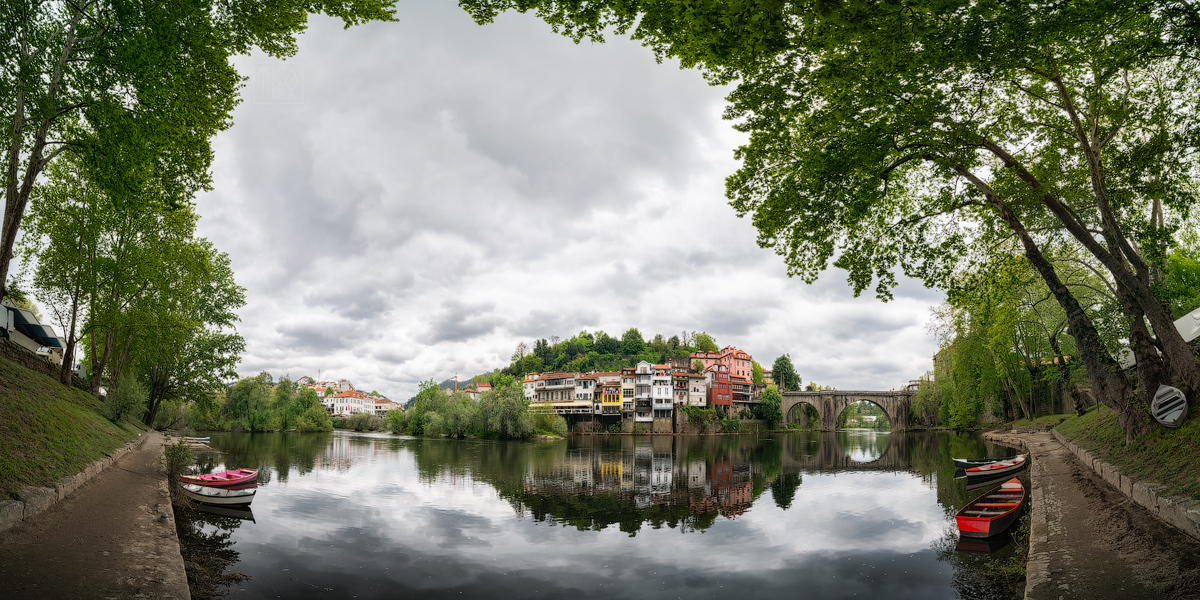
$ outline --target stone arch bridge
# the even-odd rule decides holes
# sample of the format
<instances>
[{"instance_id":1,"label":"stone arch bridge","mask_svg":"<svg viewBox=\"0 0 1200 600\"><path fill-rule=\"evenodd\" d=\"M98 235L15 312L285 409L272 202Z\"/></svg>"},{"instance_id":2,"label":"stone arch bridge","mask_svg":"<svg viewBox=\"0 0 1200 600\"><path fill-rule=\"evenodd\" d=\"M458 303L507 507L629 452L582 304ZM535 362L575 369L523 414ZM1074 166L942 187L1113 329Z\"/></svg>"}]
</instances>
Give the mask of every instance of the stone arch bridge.
<instances>
[{"instance_id":1,"label":"stone arch bridge","mask_svg":"<svg viewBox=\"0 0 1200 600\"><path fill-rule=\"evenodd\" d=\"M904 390L898 391L853 391L828 390L816 391L784 392L781 406L785 423L790 423L798 419L803 404L808 404L815 408L820 417L820 427L823 431L836 429L837 418L848 405L861 401L871 402L884 410L890 422L892 431L904 431L908 429L908 419L910 400L914 392Z\"/></svg>"}]
</instances>

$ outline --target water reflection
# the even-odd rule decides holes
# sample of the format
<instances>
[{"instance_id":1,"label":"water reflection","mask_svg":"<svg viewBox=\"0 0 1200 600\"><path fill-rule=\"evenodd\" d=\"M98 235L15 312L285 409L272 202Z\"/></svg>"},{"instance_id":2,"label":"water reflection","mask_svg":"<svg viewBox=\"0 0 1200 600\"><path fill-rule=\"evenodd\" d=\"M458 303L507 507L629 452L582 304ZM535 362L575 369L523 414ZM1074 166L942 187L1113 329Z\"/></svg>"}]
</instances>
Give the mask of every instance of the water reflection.
<instances>
[{"instance_id":1,"label":"water reflection","mask_svg":"<svg viewBox=\"0 0 1200 600\"><path fill-rule=\"evenodd\" d=\"M943 540L953 536L953 513L972 496L954 477L950 456L1000 455L1009 451L971 435L947 433L883 433L867 430L761 436L653 437L579 436L553 443L405 438L382 434L214 434L211 445L221 451L203 458L205 469L259 467L260 487L254 507L257 518L231 533L242 555L236 569L255 577L230 591L246 597L304 596L315 586L331 597L454 594L483 597L633 596L646 597L745 595L766 597L803 590L806 598L836 598L875 593L914 597L963 597L956 572L973 563L945 556Z\"/></svg>"}]
</instances>

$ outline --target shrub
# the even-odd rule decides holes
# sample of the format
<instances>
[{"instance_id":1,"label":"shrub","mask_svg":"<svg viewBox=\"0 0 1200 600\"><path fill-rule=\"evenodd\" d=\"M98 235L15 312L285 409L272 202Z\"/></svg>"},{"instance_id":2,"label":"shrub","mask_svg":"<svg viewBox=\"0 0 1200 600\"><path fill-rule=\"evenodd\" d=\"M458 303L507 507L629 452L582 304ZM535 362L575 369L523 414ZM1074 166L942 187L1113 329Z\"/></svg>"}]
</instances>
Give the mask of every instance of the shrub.
<instances>
[{"instance_id":1,"label":"shrub","mask_svg":"<svg viewBox=\"0 0 1200 600\"><path fill-rule=\"evenodd\" d=\"M611 424L608 428L608 432L616 434L621 433L622 427L620 422Z\"/></svg>"},{"instance_id":2,"label":"shrub","mask_svg":"<svg viewBox=\"0 0 1200 600\"><path fill-rule=\"evenodd\" d=\"M368 431L376 431L384 427L384 422L383 418L369 413L354 413L347 421L347 426L357 432Z\"/></svg>"},{"instance_id":3,"label":"shrub","mask_svg":"<svg viewBox=\"0 0 1200 600\"><path fill-rule=\"evenodd\" d=\"M735 418L733 419L724 419L720 421L723 432L730 433L738 432L741 427L741 422Z\"/></svg>"},{"instance_id":4,"label":"shrub","mask_svg":"<svg viewBox=\"0 0 1200 600\"><path fill-rule=\"evenodd\" d=\"M565 436L569 429L565 419L559 414L547 412L533 413L534 419L534 429L539 432L552 434L560 436Z\"/></svg>"},{"instance_id":5,"label":"shrub","mask_svg":"<svg viewBox=\"0 0 1200 600\"><path fill-rule=\"evenodd\" d=\"M641 423L635 423L632 429L632 433L636 435L643 435L648 432L645 426Z\"/></svg>"},{"instance_id":6,"label":"shrub","mask_svg":"<svg viewBox=\"0 0 1200 600\"><path fill-rule=\"evenodd\" d=\"M175 443L164 446L164 461L169 483L179 481L179 476L183 474L192 464L194 457L189 444L182 438ZM172 496L175 497L177 485L168 485Z\"/></svg>"},{"instance_id":7,"label":"shrub","mask_svg":"<svg viewBox=\"0 0 1200 600\"><path fill-rule=\"evenodd\" d=\"M115 423L125 418L140 418L145 411L148 394L146 387L135 379L132 375L126 374L120 378L112 390L108 393L104 408L105 415L109 420Z\"/></svg>"},{"instance_id":8,"label":"shrub","mask_svg":"<svg viewBox=\"0 0 1200 600\"><path fill-rule=\"evenodd\" d=\"M301 432L309 432L330 431L333 427L331 418L325 408L321 405L314 405L305 410L297 419L297 429Z\"/></svg>"}]
</instances>

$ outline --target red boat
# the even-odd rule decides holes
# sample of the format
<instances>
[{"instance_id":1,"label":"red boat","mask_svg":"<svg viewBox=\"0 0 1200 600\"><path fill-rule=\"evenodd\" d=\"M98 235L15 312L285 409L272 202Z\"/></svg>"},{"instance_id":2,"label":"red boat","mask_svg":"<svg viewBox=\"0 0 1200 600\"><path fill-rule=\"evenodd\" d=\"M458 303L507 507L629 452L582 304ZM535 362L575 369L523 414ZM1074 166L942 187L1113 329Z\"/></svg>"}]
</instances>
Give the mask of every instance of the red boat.
<instances>
[{"instance_id":1,"label":"red boat","mask_svg":"<svg viewBox=\"0 0 1200 600\"><path fill-rule=\"evenodd\" d=\"M956 514L956 520L961 536L976 538L987 538L1003 532L1017 519L1026 496L1026 490L1022 483L1015 477L975 499Z\"/></svg>"},{"instance_id":2,"label":"red boat","mask_svg":"<svg viewBox=\"0 0 1200 600\"><path fill-rule=\"evenodd\" d=\"M255 482L258 474L258 469L240 469L209 474L181 475L180 479L182 483L213 487L227 488Z\"/></svg>"},{"instance_id":3,"label":"red boat","mask_svg":"<svg viewBox=\"0 0 1200 600\"><path fill-rule=\"evenodd\" d=\"M992 478L1019 471L1026 467L1027 455L1023 454L1012 458L984 464L964 470L965 475L969 478Z\"/></svg>"}]
</instances>

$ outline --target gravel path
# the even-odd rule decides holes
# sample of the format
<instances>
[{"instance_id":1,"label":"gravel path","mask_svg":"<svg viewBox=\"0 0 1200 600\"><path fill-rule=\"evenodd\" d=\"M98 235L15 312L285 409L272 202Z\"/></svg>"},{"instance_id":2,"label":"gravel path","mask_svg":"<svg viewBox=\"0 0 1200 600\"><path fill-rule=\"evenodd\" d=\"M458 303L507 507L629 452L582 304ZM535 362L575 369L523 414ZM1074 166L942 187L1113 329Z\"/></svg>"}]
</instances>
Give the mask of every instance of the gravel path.
<instances>
[{"instance_id":1,"label":"gravel path","mask_svg":"<svg viewBox=\"0 0 1200 600\"><path fill-rule=\"evenodd\" d=\"M153 431L143 444L51 508L0 534L0 596L7 598L138 598L191 599L173 521L162 458L163 437ZM164 511L170 518L160 518Z\"/></svg>"},{"instance_id":2,"label":"gravel path","mask_svg":"<svg viewBox=\"0 0 1200 600\"><path fill-rule=\"evenodd\" d=\"M1080 461L1049 432L1001 436L1007 438L1020 438L1032 455L1032 522L1026 600L1189 599L1200 598L1200 542L1165 523L1128 498Z\"/></svg>"}]
</instances>

